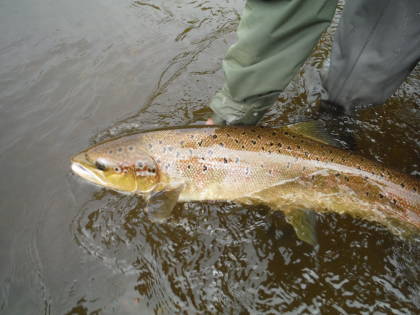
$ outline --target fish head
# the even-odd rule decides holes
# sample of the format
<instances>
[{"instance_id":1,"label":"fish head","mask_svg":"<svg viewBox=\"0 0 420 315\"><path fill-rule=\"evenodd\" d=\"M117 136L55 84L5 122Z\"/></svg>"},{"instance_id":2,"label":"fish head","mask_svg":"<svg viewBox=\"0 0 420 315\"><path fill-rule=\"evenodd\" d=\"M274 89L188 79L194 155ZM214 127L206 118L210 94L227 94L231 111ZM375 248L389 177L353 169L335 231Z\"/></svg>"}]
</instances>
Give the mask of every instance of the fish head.
<instances>
[{"instance_id":1,"label":"fish head","mask_svg":"<svg viewBox=\"0 0 420 315\"><path fill-rule=\"evenodd\" d=\"M122 192L133 193L148 193L152 191L159 182L159 174L157 165L153 158L146 152L139 147L135 142L123 139L118 139L96 145L74 156L71 160L71 167L74 173L88 181L104 187Z\"/></svg>"}]
</instances>

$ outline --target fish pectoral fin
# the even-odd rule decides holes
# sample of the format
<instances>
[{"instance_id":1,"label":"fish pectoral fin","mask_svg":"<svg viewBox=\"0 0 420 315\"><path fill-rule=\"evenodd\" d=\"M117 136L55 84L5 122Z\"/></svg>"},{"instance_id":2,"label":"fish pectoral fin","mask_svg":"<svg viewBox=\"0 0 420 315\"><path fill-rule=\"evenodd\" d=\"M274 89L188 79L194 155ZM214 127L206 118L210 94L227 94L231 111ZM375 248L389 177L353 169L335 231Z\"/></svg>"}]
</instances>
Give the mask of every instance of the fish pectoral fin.
<instances>
[{"instance_id":1,"label":"fish pectoral fin","mask_svg":"<svg viewBox=\"0 0 420 315\"><path fill-rule=\"evenodd\" d=\"M287 222L292 225L295 231L298 238L307 243L313 246L318 245L318 241L316 231L316 212L309 210L297 209L286 211L285 216Z\"/></svg>"},{"instance_id":2,"label":"fish pectoral fin","mask_svg":"<svg viewBox=\"0 0 420 315\"><path fill-rule=\"evenodd\" d=\"M159 191L154 192L149 195L147 199L146 211L151 219L157 222L161 222L168 218L171 214L175 206L178 201L180 193L183 189L183 185L176 186L166 187Z\"/></svg>"},{"instance_id":3,"label":"fish pectoral fin","mask_svg":"<svg viewBox=\"0 0 420 315\"><path fill-rule=\"evenodd\" d=\"M341 148L342 146L338 140L334 138L331 134L329 134L324 123L319 120L311 120L313 121L308 121L296 123L291 125L288 125L287 128L291 129L292 132L302 135L315 141Z\"/></svg>"}]
</instances>

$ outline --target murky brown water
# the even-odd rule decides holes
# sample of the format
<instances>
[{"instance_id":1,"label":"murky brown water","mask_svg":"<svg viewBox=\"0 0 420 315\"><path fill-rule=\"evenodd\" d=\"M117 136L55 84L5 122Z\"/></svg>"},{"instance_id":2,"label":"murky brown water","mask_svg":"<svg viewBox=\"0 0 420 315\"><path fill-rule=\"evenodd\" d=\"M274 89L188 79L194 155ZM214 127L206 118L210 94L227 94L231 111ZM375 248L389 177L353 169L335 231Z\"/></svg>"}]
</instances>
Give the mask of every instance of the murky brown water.
<instances>
[{"instance_id":1,"label":"murky brown water","mask_svg":"<svg viewBox=\"0 0 420 315\"><path fill-rule=\"evenodd\" d=\"M337 215L325 215L318 218L319 249L314 249L299 240L280 212L223 203L197 203L179 204L173 217L165 224L152 223L142 209L145 203L139 198L117 194L82 182L69 172L69 157L92 143L136 129L203 123L209 113L205 106L222 83L221 59L232 42L243 1L165 0L17 1L6 0L0 3L0 265L0 314L77 314L268 313L385 313L406 314L417 313L420 307L420 246L418 240L404 241L390 234L386 229L374 224ZM353 134L356 140L356 150L391 167L419 176L420 70L418 66L399 91L383 106L365 110L354 119L336 123L335 129ZM263 122L269 126L316 116L318 73L328 53L333 26L297 78L293 81Z\"/></svg>"}]
</instances>

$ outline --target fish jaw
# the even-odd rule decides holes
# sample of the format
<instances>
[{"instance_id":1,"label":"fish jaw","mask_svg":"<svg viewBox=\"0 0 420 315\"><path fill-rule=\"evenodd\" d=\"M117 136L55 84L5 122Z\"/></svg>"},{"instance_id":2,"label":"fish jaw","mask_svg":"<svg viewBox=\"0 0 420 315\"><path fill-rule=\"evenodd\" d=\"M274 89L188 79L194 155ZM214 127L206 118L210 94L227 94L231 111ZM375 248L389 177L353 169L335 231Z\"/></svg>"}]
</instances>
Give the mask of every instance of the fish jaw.
<instances>
[{"instance_id":1,"label":"fish jaw","mask_svg":"<svg viewBox=\"0 0 420 315\"><path fill-rule=\"evenodd\" d=\"M71 160L71 168L74 173L84 179L90 182L97 184L101 186L108 186L104 179L102 175L92 167L90 162L87 160L85 152L81 152L73 157Z\"/></svg>"}]
</instances>

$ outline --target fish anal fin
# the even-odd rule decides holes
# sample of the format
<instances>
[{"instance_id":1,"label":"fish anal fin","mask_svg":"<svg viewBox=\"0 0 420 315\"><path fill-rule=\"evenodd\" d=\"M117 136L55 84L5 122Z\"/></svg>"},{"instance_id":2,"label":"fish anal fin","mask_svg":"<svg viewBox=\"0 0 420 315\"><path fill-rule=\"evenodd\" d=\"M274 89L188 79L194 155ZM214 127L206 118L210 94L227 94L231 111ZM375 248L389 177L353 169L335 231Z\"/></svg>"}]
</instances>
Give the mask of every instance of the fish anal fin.
<instances>
[{"instance_id":1,"label":"fish anal fin","mask_svg":"<svg viewBox=\"0 0 420 315\"><path fill-rule=\"evenodd\" d=\"M302 135L305 137L324 144L331 145L337 147L342 147L339 141L330 134L328 132L325 125L322 121L318 120L309 121L301 122L287 126L288 129L297 134Z\"/></svg>"},{"instance_id":2,"label":"fish anal fin","mask_svg":"<svg viewBox=\"0 0 420 315\"><path fill-rule=\"evenodd\" d=\"M313 246L318 245L318 241L316 231L316 212L309 210L298 209L295 209L285 212L286 221L293 226L294 229L298 238L307 243Z\"/></svg>"}]
</instances>

